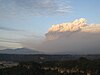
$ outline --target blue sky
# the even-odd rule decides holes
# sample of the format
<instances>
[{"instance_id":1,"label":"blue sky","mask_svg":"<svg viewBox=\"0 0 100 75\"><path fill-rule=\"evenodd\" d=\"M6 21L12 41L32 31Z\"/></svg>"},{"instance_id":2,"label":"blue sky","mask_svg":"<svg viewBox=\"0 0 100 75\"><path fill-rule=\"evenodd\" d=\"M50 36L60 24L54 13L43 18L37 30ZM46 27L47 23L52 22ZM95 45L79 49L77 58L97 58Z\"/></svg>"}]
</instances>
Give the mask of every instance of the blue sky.
<instances>
[{"instance_id":1,"label":"blue sky","mask_svg":"<svg viewBox=\"0 0 100 75\"><path fill-rule=\"evenodd\" d=\"M84 18L88 19L89 23L100 23L99 19L100 17L99 12L100 14L99 6L100 8L100 1L98 0L69 0L66 2L66 6L68 6L72 7L67 10L70 12L66 13L58 13L61 15L56 15L56 13L52 13L50 14L51 15L45 14L49 12L45 10L49 9L48 8L44 9L42 7L39 9L37 10L41 10L40 9L45 12L47 12L43 15L41 13L37 15L34 15L35 12L35 14L39 12L34 10L35 7L33 6L33 8L31 6L31 1L33 1L33 5L34 5L34 2L34 1L38 1L35 3L38 3L42 1L46 1L46 0L0 0L2 5L0 6L0 10L1 14L0 21L0 26L3 26L4 27L17 29L26 30L38 33L41 33L39 34L46 32L49 27L53 24L57 24L59 23L71 21L75 19ZM59 3L65 0L57 0L60 1ZM50 11L54 11L52 8ZM40 29L41 27L41 31L39 31ZM52 1L54 0L49 0ZM16 14L11 14L14 13ZM13 2L15 1L15 3ZM14 7L15 5L15 9ZM30 10L28 10L29 8ZM33 10L35 11L31 11ZM18 6L19 5L21 6ZM23 8L25 9L22 9ZM72 10L69 10L70 9Z\"/></svg>"},{"instance_id":2,"label":"blue sky","mask_svg":"<svg viewBox=\"0 0 100 75\"><path fill-rule=\"evenodd\" d=\"M18 38L18 40L23 38L27 38L31 36L37 36L39 37L44 36L44 35L52 25L53 24L57 24L67 22L73 21L73 20L81 18L86 18L88 21L88 23L95 23L100 24L100 19L99 21L100 15L100 0L0 0L0 37L2 41L1 42L5 44L6 44L6 42L3 40L7 40L7 42L9 39L14 40L12 39L17 40Z\"/></svg>"}]
</instances>

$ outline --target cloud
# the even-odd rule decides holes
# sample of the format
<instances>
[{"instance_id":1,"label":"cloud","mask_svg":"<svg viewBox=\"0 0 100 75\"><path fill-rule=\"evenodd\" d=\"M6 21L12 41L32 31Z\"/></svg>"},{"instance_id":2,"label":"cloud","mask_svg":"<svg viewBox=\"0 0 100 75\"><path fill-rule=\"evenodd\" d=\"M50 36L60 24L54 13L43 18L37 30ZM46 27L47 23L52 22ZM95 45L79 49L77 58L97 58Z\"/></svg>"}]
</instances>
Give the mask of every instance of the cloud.
<instances>
[{"instance_id":1,"label":"cloud","mask_svg":"<svg viewBox=\"0 0 100 75\"><path fill-rule=\"evenodd\" d=\"M43 40L45 41L43 41L36 46L35 47L40 50L43 50L44 52L51 53L64 53L69 54L67 53L76 54L100 54L100 24L88 24L86 23L86 19L82 18L81 19L73 21L74 22L65 23L54 25L50 28L49 29L47 33L45 34L46 38Z\"/></svg>"},{"instance_id":2,"label":"cloud","mask_svg":"<svg viewBox=\"0 0 100 75\"><path fill-rule=\"evenodd\" d=\"M51 40L63 37L63 36L67 36L66 37L71 34L77 32L81 32L86 33L84 32L93 33L99 33L100 31L100 24L89 24L91 25L86 24L86 19L82 18L78 20L77 18L75 21L69 23L65 23L54 25L48 30L48 33L46 33L46 38L49 40Z\"/></svg>"},{"instance_id":3,"label":"cloud","mask_svg":"<svg viewBox=\"0 0 100 75\"><path fill-rule=\"evenodd\" d=\"M15 39L3 38L5 37L1 38L0 36L0 42L4 42L13 43L19 43L21 42Z\"/></svg>"},{"instance_id":4,"label":"cloud","mask_svg":"<svg viewBox=\"0 0 100 75\"><path fill-rule=\"evenodd\" d=\"M23 30L12 29L14 28L9 28L1 26L0 25L0 30L12 31L21 31Z\"/></svg>"},{"instance_id":5,"label":"cloud","mask_svg":"<svg viewBox=\"0 0 100 75\"><path fill-rule=\"evenodd\" d=\"M54 15L59 14L60 15L69 13L71 11L71 7L68 3L68 0L0 0L0 14L3 14L0 16L5 15L11 15L9 16L14 15L21 14L25 13L23 14L27 13L25 14L29 13L27 14L40 15Z\"/></svg>"},{"instance_id":6,"label":"cloud","mask_svg":"<svg viewBox=\"0 0 100 75\"><path fill-rule=\"evenodd\" d=\"M16 43L12 42L14 43L10 42L0 42L0 50L8 48L10 49L21 48L22 48L22 45L20 43Z\"/></svg>"},{"instance_id":7,"label":"cloud","mask_svg":"<svg viewBox=\"0 0 100 75\"><path fill-rule=\"evenodd\" d=\"M15 29L7 27L1 26L0 27L0 49L7 48L18 48L23 47L21 44L23 40L28 38L29 37L35 37L33 38L37 37L36 38L38 37L32 34L34 33L30 32L27 32L29 31Z\"/></svg>"},{"instance_id":8,"label":"cloud","mask_svg":"<svg viewBox=\"0 0 100 75\"><path fill-rule=\"evenodd\" d=\"M53 25L49 28L47 34L46 32L45 37L38 36L34 37L34 35L32 36L28 36L28 37L21 40L20 43L17 43L17 42L13 45L14 42L13 41L8 39L9 40L6 40L3 38L5 41L6 42L1 42L1 46L6 46L12 48L10 47L17 48L18 46L20 47L24 47L39 50L37 51L42 51L48 53L52 53L57 54L57 53L74 54L100 54L100 24L87 24L86 22L87 20L83 18L79 19L77 19L74 21L66 23L59 24ZM9 43L9 44L7 43L8 41ZM26 35L28 34L27 32ZM11 37L10 38L11 40Z\"/></svg>"},{"instance_id":9,"label":"cloud","mask_svg":"<svg viewBox=\"0 0 100 75\"><path fill-rule=\"evenodd\" d=\"M4 33L6 35L7 34L8 36L9 33L16 34L20 36L26 37L31 36L33 35L33 33L25 30L17 29L9 27L1 26L0 25L0 30L2 33L0 34ZM36 36L34 34L34 38L35 37L38 37ZM10 36L11 36L11 35L10 34Z\"/></svg>"}]
</instances>

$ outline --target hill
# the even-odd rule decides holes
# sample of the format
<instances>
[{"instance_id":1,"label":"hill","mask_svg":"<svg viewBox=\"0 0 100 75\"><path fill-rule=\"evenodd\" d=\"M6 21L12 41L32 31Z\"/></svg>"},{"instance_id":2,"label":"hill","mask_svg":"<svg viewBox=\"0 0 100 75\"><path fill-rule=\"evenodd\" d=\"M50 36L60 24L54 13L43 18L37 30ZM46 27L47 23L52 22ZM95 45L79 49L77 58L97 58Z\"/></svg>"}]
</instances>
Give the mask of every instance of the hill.
<instances>
[{"instance_id":1,"label":"hill","mask_svg":"<svg viewBox=\"0 0 100 75\"><path fill-rule=\"evenodd\" d=\"M0 54L40 54L43 53L35 50L34 50L26 48L18 48L16 49L8 49L0 50Z\"/></svg>"}]
</instances>

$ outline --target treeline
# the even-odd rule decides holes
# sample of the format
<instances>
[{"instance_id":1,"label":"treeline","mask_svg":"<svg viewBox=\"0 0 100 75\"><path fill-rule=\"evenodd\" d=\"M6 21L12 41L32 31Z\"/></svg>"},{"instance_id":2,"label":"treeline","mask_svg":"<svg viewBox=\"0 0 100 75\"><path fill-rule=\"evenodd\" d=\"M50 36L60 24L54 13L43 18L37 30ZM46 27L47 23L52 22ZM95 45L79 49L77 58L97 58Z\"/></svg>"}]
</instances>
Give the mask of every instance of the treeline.
<instances>
[{"instance_id":1,"label":"treeline","mask_svg":"<svg viewBox=\"0 0 100 75\"><path fill-rule=\"evenodd\" d=\"M14 67L8 68L0 69L0 75L100 75L100 59L96 60L90 60L83 57L81 57L81 58L77 60L73 60L61 61L62 60L58 61L48 61L39 63L35 62L19 62L19 65Z\"/></svg>"}]
</instances>

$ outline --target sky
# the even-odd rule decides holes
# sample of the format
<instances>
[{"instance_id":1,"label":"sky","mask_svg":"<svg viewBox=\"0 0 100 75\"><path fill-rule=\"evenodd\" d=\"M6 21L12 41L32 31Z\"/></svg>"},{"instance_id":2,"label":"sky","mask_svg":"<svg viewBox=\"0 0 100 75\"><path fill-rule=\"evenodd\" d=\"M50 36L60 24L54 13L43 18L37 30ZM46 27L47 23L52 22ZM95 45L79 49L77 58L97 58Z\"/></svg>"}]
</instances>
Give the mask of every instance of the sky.
<instances>
[{"instance_id":1,"label":"sky","mask_svg":"<svg viewBox=\"0 0 100 75\"><path fill-rule=\"evenodd\" d=\"M96 24L100 24L100 19L99 21L100 15L100 0L0 0L0 48L1 50L7 48L19 48L26 47L39 50L41 51L42 50L48 52L53 52L53 48L52 50L49 48L44 49L45 43L45 41L47 45L47 42L51 42L51 40L47 40L46 34L49 33L49 29L52 28L52 25L63 24L61 23L66 23L70 22L72 25L72 21L76 20L77 19L84 18L87 20L86 25ZM94 46L94 48L91 49L96 49L99 44L97 40L99 40L99 37L97 33L95 34L91 35L93 34L89 34L90 36L84 35L85 38L85 36L89 37L91 40L88 41L95 40L91 42L84 42L87 43L93 43L94 41L98 43L95 47L93 44L88 47ZM61 50L56 50L54 47L56 53L57 52L63 52L66 51L62 49L64 49L68 50L64 47L63 46L65 45L62 45ZM73 47L72 49L74 49L74 45L73 42L68 41L72 45L65 43L63 44L69 45ZM77 40L77 36L75 35L82 36L78 34L74 34L76 38L72 40L76 40ZM75 51L71 50L70 52L76 52L80 53L83 51ZM41 41L44 46L39 45ZM90 37L95 35L95 37L94 39ZM80 46L80 48L86 47L87 45L85 46ZM78 44L83 42L84 41L79 41ZM51 47L51 44L48 43L48 46ZM60 42L58 44L61 44L61 41L55 41ZM95 28L99 28L99 26L96 26ZM80 38L78 39L82 40L84 39ZM31 44L31 46L28 46L28 44ZM98 51L96 53L100 52L100 51L96 50ZM77 46L75 46L76 48L77 50ZM59 45L57 45L58 48ZM78 22L79 23L80 19ZM93 28L91 29L94 29L94 27ZM99 34L99 29L98 32ZM63 35L64 36L67 34ZM39 47L36 46L38 45ZM97 48L100 49L99 47ZM96 37L96 41L95 39ZM68 40L67 38L66 40ZM71 40L73 39L69 39ZM54 41L53 43L55 43ZM68 52L67 50L66 52ZM94 50L93 52L95 52Z\"/></svg>"}]
</instances>

